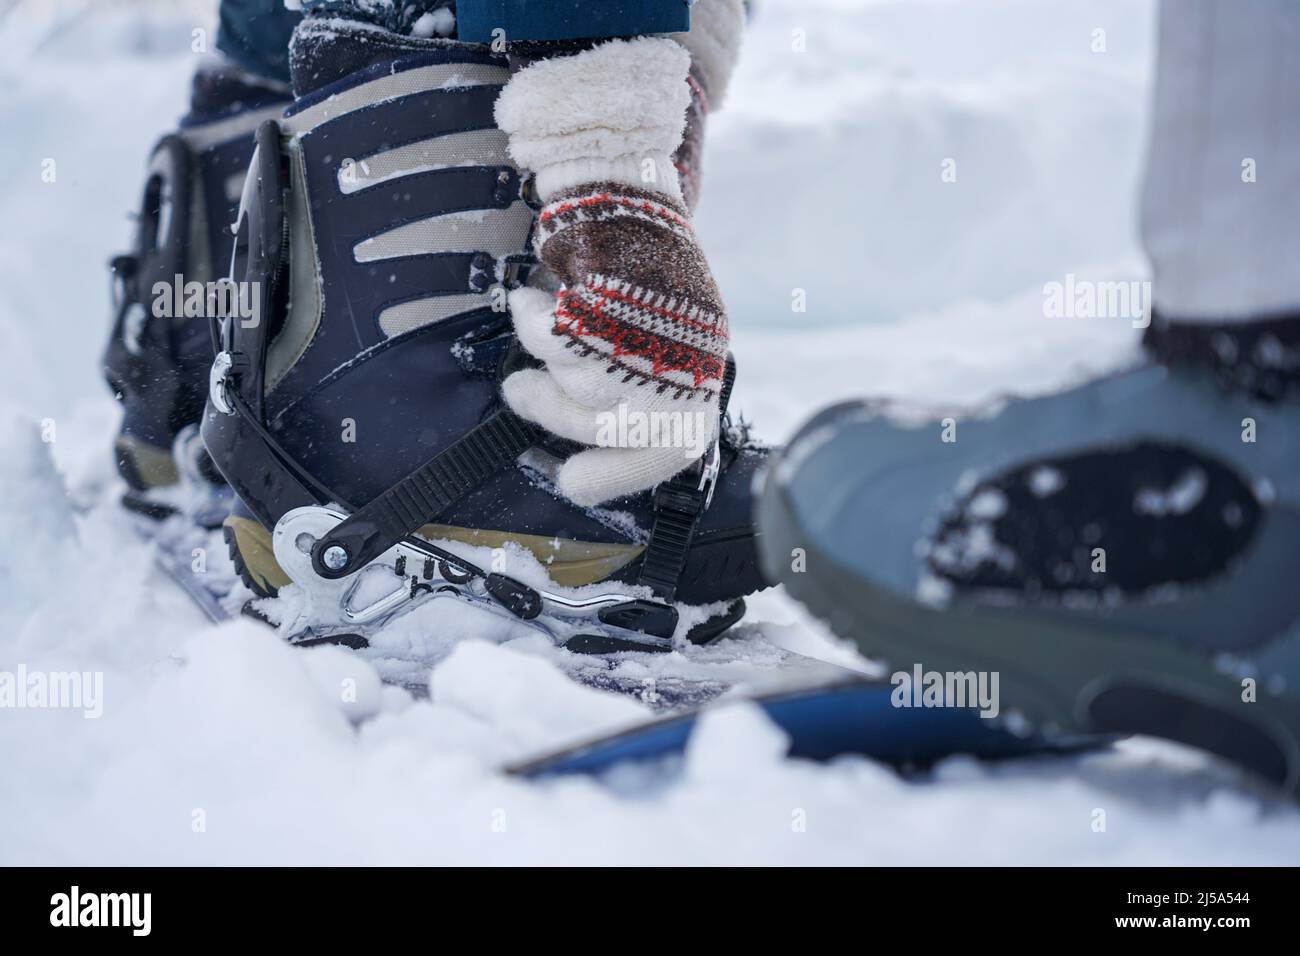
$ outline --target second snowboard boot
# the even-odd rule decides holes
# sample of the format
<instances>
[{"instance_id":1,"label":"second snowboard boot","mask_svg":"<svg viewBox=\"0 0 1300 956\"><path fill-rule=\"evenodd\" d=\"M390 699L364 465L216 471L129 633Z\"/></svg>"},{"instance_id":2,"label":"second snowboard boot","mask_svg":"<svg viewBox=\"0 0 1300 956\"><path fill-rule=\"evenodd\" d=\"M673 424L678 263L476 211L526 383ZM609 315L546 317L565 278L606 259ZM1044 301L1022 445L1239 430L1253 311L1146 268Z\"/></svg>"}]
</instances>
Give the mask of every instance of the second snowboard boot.
<instances>
[{"instance_id":1,"label":"second snowboard boot","mask_svg":"<svg viewBox=\"0 0 1300 956\"><path fill-rule=\"evenodd\" d=\"M110 388L125 407L121 427L113 445L118 470L129 486L124 504L157 518L190 506L193 488L220 482L196 435L213 354L208 308L215 281L229 271L233 225L258 123L282 112L287 93L263 85L231 68L202 69L194 78L191 111L177 131L162 138L151 151L137 222L134 250L113 259L113 323L102 366Z\"/></svg>"}]
</instances>

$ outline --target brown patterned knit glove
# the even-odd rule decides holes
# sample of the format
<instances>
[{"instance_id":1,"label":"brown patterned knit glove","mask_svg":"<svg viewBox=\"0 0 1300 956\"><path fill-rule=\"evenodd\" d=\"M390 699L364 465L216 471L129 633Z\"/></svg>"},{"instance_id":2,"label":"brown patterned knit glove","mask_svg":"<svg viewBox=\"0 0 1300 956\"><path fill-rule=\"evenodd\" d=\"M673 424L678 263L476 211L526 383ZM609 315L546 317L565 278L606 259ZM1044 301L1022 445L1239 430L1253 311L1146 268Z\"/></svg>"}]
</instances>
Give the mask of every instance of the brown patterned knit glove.
<instances>
[{"instance_id":1,"label":"brown patterned knit glove","mask_svg":"<svg viewBox=\"0 0 1300 956\"><path fill-rule=\"evenodd\" d=\"M718 403L729 340L725 307L694 235L672 158L681 143L690 90L686 80L691 56L672 39L644 38L607 43L573 56L537 62L514 75L497 102L497 120L509 135L511 154L520 165L534 172L543 203L534 239L542 263L563 284L557 296L534 287L514 291L509 300L520 343L547 367L517 372L504 382L505 401L520 415L561 436L593 447L565 460L555 477L562 493L578 504L591 505L653 487L704 454L718 434Z\"/></svg>"}]
</instances>

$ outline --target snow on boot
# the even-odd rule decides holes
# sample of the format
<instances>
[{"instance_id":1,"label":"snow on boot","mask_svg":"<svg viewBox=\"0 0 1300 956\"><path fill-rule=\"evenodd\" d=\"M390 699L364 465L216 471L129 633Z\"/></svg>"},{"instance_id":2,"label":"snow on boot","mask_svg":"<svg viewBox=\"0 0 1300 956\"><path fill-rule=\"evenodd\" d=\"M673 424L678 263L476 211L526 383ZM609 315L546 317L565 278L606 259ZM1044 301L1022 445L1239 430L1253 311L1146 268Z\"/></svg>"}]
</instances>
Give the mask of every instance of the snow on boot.
<instances>
[{"instance_id":1,"label":"snow on boot","mask_svg":"<svg viewBox=\"0 0 1300 956\"><path fill-rule=\"evenodd\" d=\"M1048 732L1143 733L1172 739L1218 754L1295 793L1300 785L1300 591L1293 585L1295 556L1300 549L1300 394L1300 317L1219 327L1162 322L1157 316L1145 343L1158 361L1059 394L968 411L918 410L887 402L850 402L823 411L804 427L767 473L759 507L764 565L796 597L869 654L906 673L997 673L1003 712L1016 710Z\"/></svg>"},{"instance_id":2,"label":"snow on boot","mask_svg":"<svg viewBox=\"0 0 1300 956\"><path fill-rule=\"evenodd\" d=\"M596 507L580 507L557 493L553 474L576 447L511 413L500 398L503 377L535 362L516 345L505 294L540 278L529 248L538 203L529 178L512 163L492 110L511 73L506 59L475 45L383 35L367 25L307 18L295 34L291 60L297 99L282 121L263 124L240 212L234 259L266 320L253 325L224 319L202 438L241 502L226 524L233 555L250 586L264 595L293 582L303 598L301 612L284 628L299 642L365 632L428 600L453 597L538 627L573 650L668 649L676 637L708 640L739 618L744 596L762 586L753 542L751 481L764 456L725 428L704 457L654 489Z\"/></svg>"},{"instance_id":3,"label":"snow on boot","mask_svg":"<svg viewBox=\"0 0 1300 956\"><path fill-rule=\"evenodd\" d=\"M205 403L208 372L214 352L208 315L209 292L229 268L233 225L258 123L282 111L287 94L227 67L200 69L193 81L191 111L177 131L162 138L151 152L137 223L134 251L111 260L114 294L112 331L102 361L107 384L125 408L114 449L118 471L130 487L123 501L129 508L160 518L207 498L214 483L221 482L198 441L198 424ZM218 505L211 520L224 518Z\"/></svg>"}]
</instances>

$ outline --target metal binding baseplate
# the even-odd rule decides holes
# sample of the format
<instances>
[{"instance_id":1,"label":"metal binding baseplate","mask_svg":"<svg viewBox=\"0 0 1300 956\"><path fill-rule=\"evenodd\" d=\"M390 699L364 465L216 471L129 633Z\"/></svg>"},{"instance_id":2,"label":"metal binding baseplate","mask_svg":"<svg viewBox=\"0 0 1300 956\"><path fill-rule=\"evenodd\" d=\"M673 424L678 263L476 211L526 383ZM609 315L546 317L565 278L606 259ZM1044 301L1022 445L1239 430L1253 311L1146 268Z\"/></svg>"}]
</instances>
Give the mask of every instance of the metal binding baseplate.
<instances>
[{"instance_id":1,"label":"metal binding baseplate","mask_svg":"<svg viewBox=\"0 0 1300 956\"><path fill-rule=\"evenodd\" d=\"M721 441L716 437L701 463L701 472L697 489L704 494L702 511L707 510L712 501L721 469Z\"/></svg>"},{"instance_id":2,"label":"metal binding baseplate","mask_svg":"<svg viewBox=\"0 0 1300 956\"><path fill-rule=\"evenodd\" d=\"M345 511L330 507L308 506L289 511L277 523L271 536L274 555L284 573L301 589L304 600L295 620L286 625L291 644L314 640L322 634L372 630L430 601L450 596L537 629L562 645L575 636L599 633L651 650L671 650L676 610L615 592L578 597L531 587L504 575L488 572L431 543L407 537L352 574L332 580L317 573L311 556L315 544L348 516ZM648 619L653 614L661 624L651 633L618 625L619 620Z\"/></svg>"},{"instance_id":3,"label":"metal binding baseplate","mask_svg":"<svg viewBox=\"0 0 1300 956\"><path fill-rule=\"evenodd\" d=\"M233 354L229 351L221 351L216 354L209 371L209 397L212 404L220 413L227 415L234 415L236 410L229 396L236 364Z\"/></svg>"}]
</instances>

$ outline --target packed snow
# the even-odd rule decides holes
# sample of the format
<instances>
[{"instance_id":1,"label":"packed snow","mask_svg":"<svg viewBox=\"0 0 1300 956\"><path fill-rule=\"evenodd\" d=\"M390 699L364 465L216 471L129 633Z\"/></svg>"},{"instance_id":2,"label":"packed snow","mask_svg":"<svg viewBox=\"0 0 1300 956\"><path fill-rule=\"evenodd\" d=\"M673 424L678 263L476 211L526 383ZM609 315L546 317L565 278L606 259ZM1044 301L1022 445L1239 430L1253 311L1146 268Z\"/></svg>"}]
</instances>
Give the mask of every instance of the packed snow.
<instances>
[{"instance_id":1,"label":"packed snow","mask_svg":"<svg viewBox=\"0 0 1300 956\"><path fill-rule=\"evenodd\" d=\"M0 356L0 670L103 676L80 685L83 707L0 709L0 864L553 863L677 864L1048 863L1292 863L1300 853L1300 813L1199 754L1155 741L1132 740L1105 754L987 766L956 758L916 781L859 757L822 765L784 759L781 733L743 701L714 707L678 763L536 784L502 774L503 765L646 718L652 703L574 682L555 651L466 613L427 618L436 658L427 699L382 682L374 660L341 648L293 649L250 620L214 628L165 577L119 507L108 447L119 415L96 370L108 324L106 259L125 242L147 149L181 112L199 38L214 36L208 3L55 3L40 0L0 6ZM1043 286L1066 278L1143 279L1134 215L1150 69L1153 5L1135 0L1043 4L1035 0L765 0L725 111L713 117L699 227L730 306L741 371L735 400L763 438L778 442L826 402L871 393L936 403L1048 390L1132 360L1135 334L1126 320L1044 318ZM871 667L777 590L758 595L732 641L760 664L794 652L862 670Z\"/></svg>"}]
</instances>

